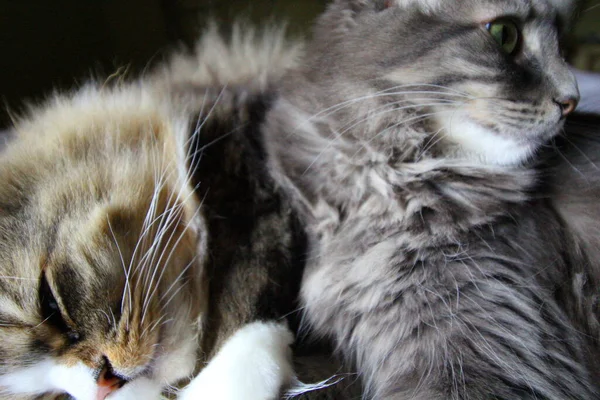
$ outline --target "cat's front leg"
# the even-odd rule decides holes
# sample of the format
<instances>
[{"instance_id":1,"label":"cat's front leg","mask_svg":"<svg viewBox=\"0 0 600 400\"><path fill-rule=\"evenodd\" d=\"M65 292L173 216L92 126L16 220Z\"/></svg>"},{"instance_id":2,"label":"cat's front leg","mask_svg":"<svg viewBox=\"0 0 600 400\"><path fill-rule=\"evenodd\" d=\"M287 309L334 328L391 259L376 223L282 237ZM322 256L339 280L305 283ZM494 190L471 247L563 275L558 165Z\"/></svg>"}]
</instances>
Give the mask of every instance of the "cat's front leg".
<instances>
[{"instance_id":1,"label":"cat's front leg","mask_svg":"<svg viewBox=\"0 0 600 400\"><path fill-rule=\"evenodd\" d=\"M285 323L265 322L254 322L243 327L228 339L216 355L201 372L178 396L179 400L273 400L278 398L283 387L290 384L294 376L290 346L294 339L292 334Z\"/></svg>"}]
</instances>

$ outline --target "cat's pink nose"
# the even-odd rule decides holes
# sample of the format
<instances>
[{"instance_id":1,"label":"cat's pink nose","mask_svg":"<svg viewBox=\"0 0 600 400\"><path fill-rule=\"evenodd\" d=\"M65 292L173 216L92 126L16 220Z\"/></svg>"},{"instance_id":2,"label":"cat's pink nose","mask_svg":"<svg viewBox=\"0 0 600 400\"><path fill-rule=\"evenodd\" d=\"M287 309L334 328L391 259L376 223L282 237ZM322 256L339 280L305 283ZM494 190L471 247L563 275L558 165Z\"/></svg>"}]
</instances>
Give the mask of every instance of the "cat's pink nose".
<instances>
[{"instance_id":1,"label":"cat's pink nose","mask_svg":"<svg viewBox=\"0 0 600 400\"><path fill-rule=\"evenodd\" d=\"M126 381L115 375L112 370L109 363L107 363L98 376L97 381L98 390L97 391L96 400L104 400L113 392L121 388L126 382Z\"/></svg>"},{"instance_id":2,"label":"cat's pink nose","mask_svg":"<svg viewBox=\"0 0 600 400\"><path fill-rule=\"evenodd\" d=\"M555 99L555 101L559 106L561 109L563 119L564 118L568 116L570 114L576 109L578 102L578 98L574 97L565 97L561 98Z\"/></svg>"},{"instance_id":3,"label":"cat's pink nose","mask_svg":"<svg viewBox=\"0 0 600 400\"><path fill-rule=\"evenodd\" d=\"M107 387L99 386L98 389L96 397L96 400L105 400L107 396L116 390L116 388L112 387Z\"/></svg>"}]
</instances>

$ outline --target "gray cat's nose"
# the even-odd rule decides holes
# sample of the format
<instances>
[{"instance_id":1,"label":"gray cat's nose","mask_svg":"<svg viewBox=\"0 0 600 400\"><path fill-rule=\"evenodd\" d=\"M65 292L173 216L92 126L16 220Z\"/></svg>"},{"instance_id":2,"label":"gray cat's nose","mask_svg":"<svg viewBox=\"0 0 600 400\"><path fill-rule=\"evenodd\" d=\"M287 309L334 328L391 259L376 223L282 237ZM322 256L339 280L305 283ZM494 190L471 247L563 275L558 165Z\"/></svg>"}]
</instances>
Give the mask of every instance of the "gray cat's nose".
<instances>
[{"instance_id":1,"label":"gray cat's nose","mask_svg":"<svg viewBox=\"0 0 600 400\"><path fill-rule=\"evenodd\" d=\"M555 103L557 103L561 109L562 117L565 118L575 110L579 101L579 96L564 96L559 98L554 99Z\"/></svg>"},{"instance_id":2,"label":"gray cat's nose","mask_svg":"<svg viewBox=\"0 0 600 400\"><path fill-rule=\"evenodd\" d=\"M548 88L552 96L553 100L558 106L561 114L563 120L574 111L579 101L580 97L577 81L571 69L564 60L557 56L548 62L548 68L546 72L550 85Z\"/></svg>"}]
</instances>

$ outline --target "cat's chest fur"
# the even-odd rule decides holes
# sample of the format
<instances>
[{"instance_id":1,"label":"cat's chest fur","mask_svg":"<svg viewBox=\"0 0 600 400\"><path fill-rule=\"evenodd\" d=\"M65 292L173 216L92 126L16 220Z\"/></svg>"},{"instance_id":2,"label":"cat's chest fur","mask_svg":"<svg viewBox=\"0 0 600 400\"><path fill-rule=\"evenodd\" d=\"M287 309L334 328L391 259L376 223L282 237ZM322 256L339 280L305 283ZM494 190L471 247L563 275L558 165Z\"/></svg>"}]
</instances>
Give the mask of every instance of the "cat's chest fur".
<instances>
[{"instance_id":1,"label":"cat's chest fur","mask_svg":"<svg viewBox=\"0 0 600 400\"><path fill-rule=\"evenodd\" d=\"M302 294L309 318L317 330L341 335L342 341L353 341L361 329L400 329L398 340L409 338L414 329L425 329L414 324L415 317L430 319L433 327L438 317L422 317L426 313L442 314L448 322L464 313L464 299L479 295L480 287L488 285L491 292L513 285L535 287L543 297L557 289L549 282L558 282L565 268L561 254L560 226L552 212L543 200L531 201L528 194L536 179L534 171L481 168L445 160L429 160L397 163L381 154L378 161L342 164L339 157L332 157L330 172L313 195L312 221L309 225L312 236L312 253L305 272ZM328 164L324 154L322 163Z\"/></svg>"},{"instance_id":2,"label":"cat's chest fur","mask_svg":"<svg viewBox=\"0 0 600 400\"><path fill-rule=\"evenodd\" d=\"M326 170L319 179L309 174L301 175L300 186L306 188L306 197L312 200L309 224L318 241L330 248L326 253L335 252L335 248L343 243L370 246L392 236L397 237L402 236L408 248L418 249L436 247L463 242L475 231L507 223L502 221L523 213L526 208L535 207L535 203L530 201L529 194L535 184L536 174L534 170L507 169L482 167L445 159L397 162L383 154L347 164L335 156L318 167L320 171Z\"/></svg>"}]
</instances>

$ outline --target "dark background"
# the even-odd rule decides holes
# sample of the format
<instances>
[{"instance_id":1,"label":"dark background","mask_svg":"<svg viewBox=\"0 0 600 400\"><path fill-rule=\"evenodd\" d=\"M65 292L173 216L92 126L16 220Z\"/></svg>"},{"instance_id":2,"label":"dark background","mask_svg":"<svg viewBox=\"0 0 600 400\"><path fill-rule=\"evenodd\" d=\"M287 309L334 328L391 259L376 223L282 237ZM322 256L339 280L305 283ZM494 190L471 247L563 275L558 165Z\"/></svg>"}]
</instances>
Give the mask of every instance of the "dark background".
<instances>
[{"instance_id":1,"label":"dark background","mask_svg":"<svg viewBox=\"0 0 600 400\"><path fill-rule=\"evenodd\" d=\"M0 129L9 124L9 110L18 113L23 101L36 101L55 88L70 88L92 76L105 77L125 66L133 74L163 58L169 48L193 43L208 19L216 19L226 26L239 16L257 23L287 20L291 34L306 34L314 17L324 9L328 0L53 0L0 0ZM581 5L581 19L571 40L571 61L581 68L600 71L600 0L590 0Z\"/></svg>"}]
</instances>

